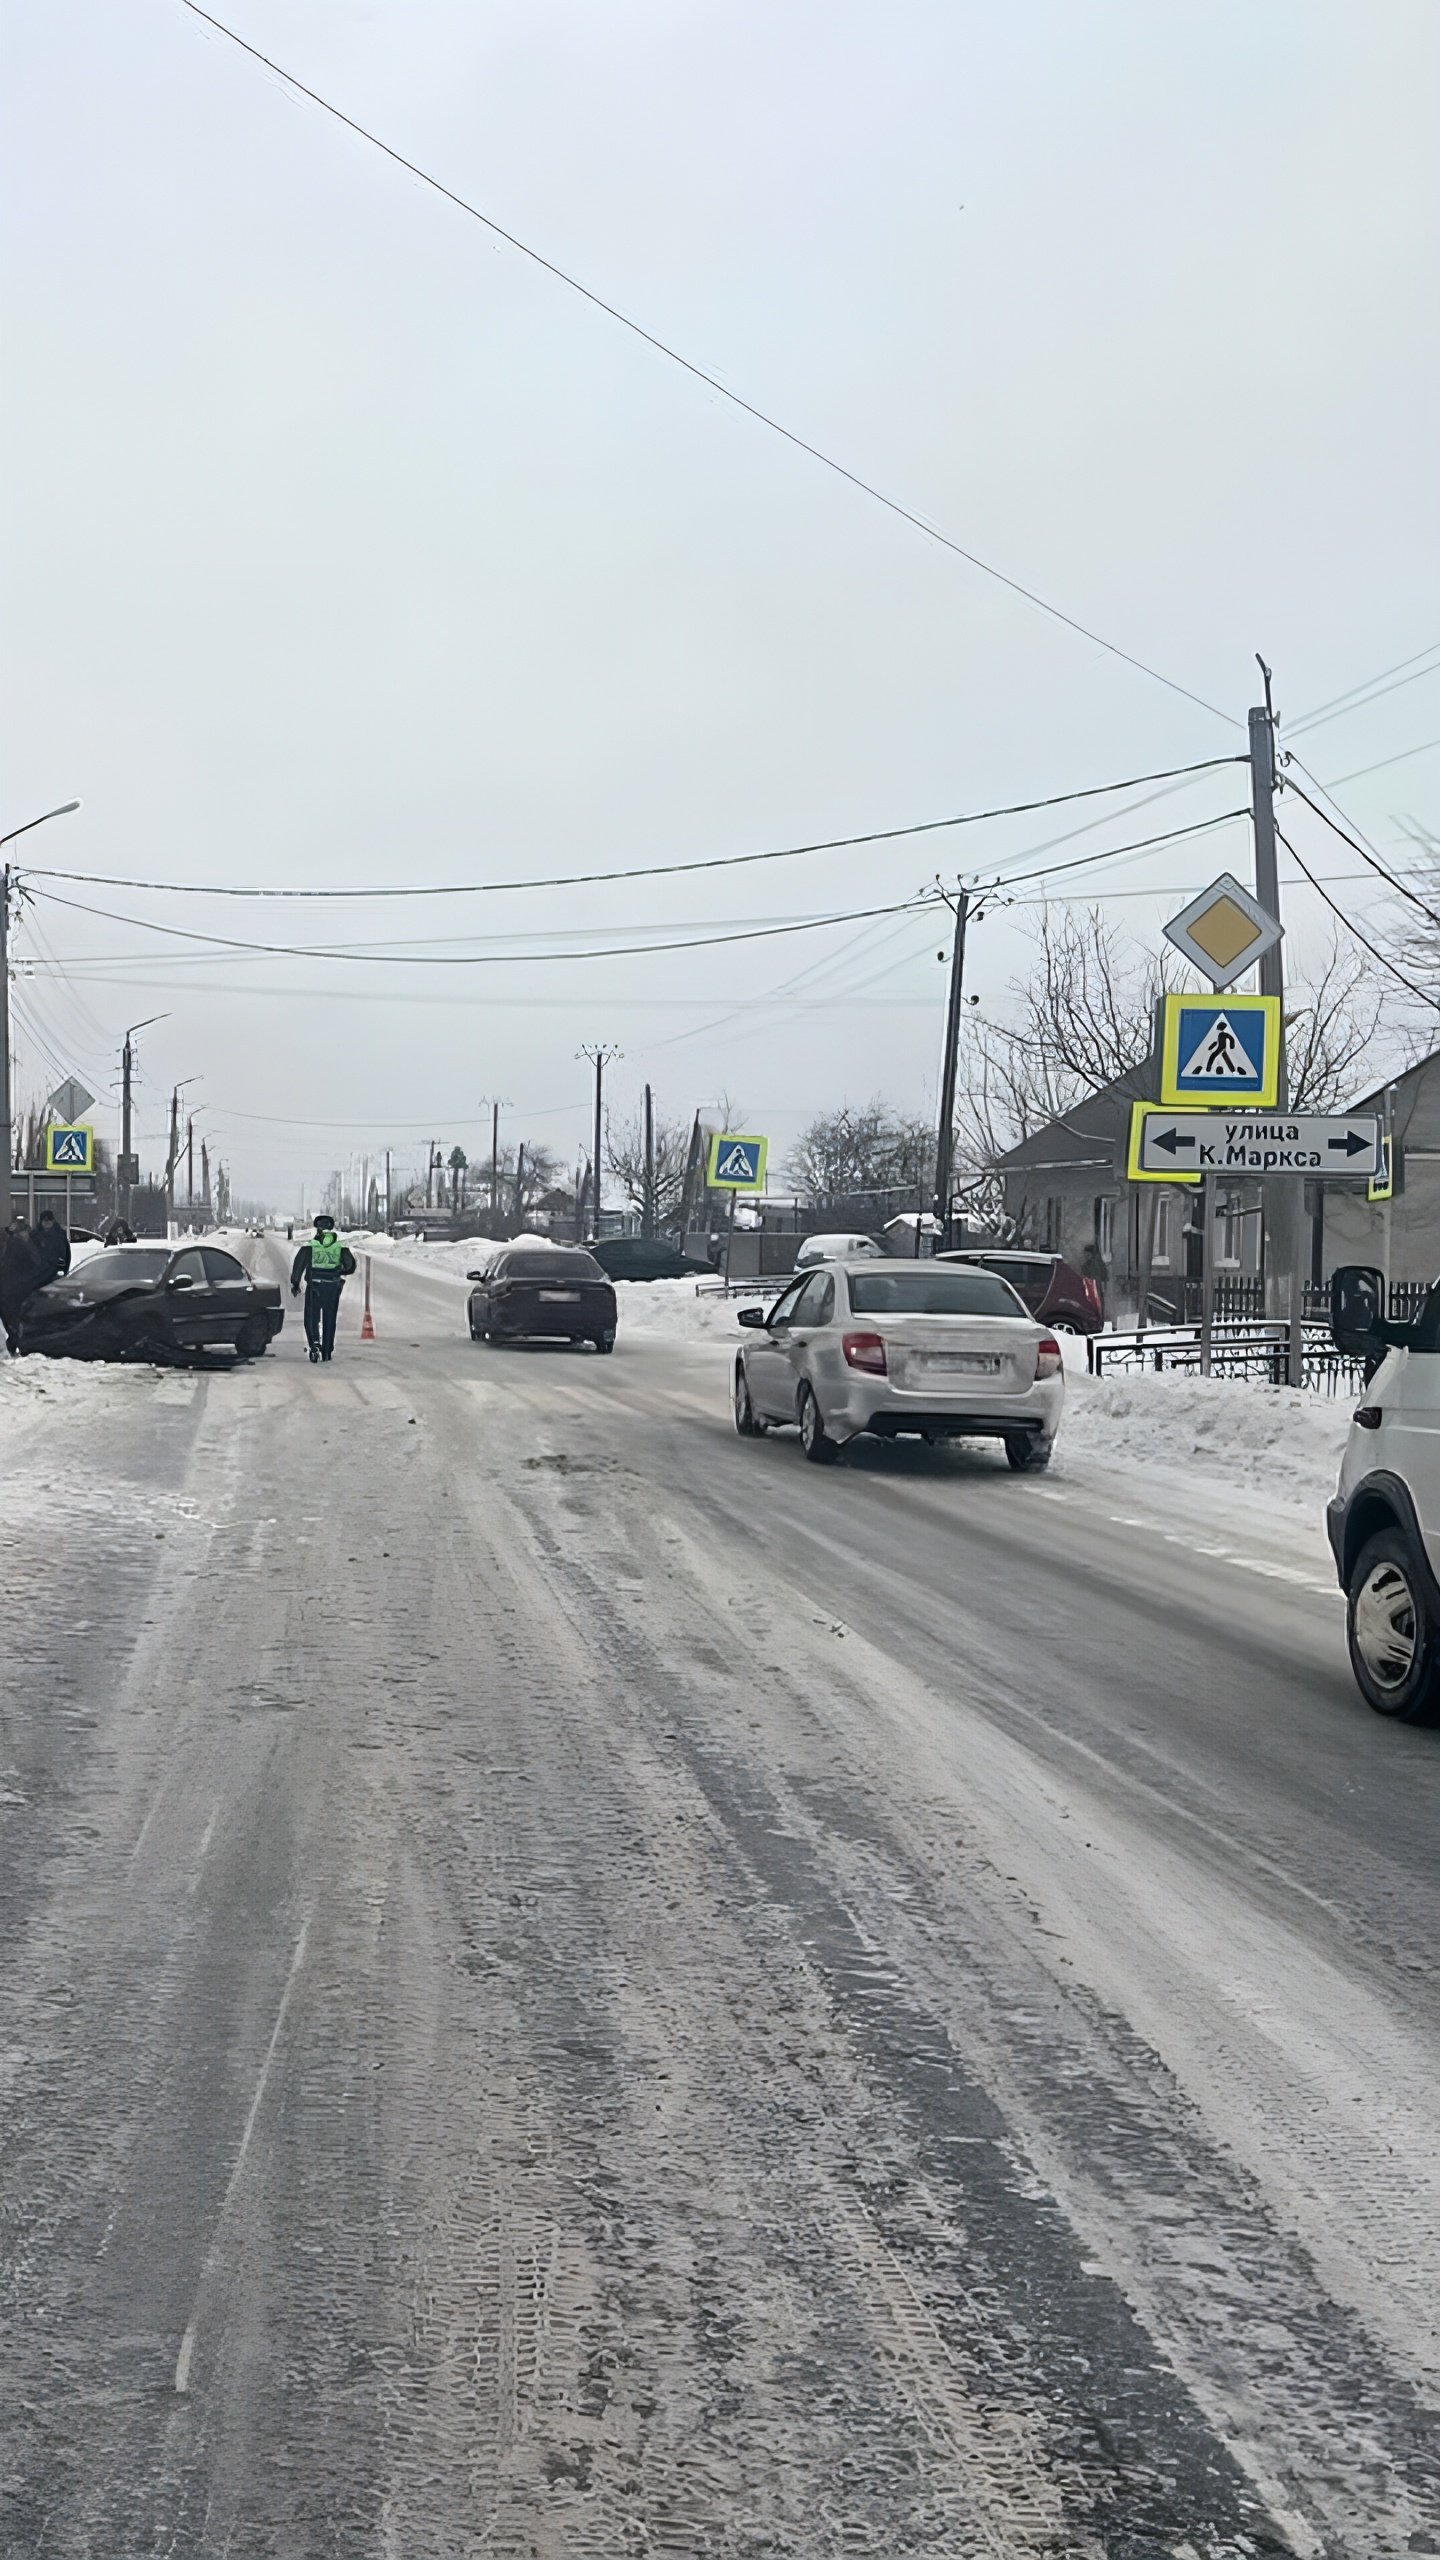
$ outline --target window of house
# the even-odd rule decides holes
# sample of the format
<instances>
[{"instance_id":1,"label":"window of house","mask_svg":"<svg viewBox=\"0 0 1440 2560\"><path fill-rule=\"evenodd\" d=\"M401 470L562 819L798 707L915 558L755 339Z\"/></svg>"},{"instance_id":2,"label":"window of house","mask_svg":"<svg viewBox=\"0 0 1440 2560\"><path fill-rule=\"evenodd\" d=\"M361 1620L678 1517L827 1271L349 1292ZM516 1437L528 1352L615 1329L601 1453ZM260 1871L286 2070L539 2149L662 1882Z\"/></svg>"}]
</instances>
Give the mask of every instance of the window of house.
<instances>
[{"instance_id":1,"label":"window of house","mask_svg":"<svg viewBox=\"0 0 1440 2560\"><path fill-rule=\"evenodd\" d=\"M1169 1266L1172 1260L1175 1228L1175 1202L1172 1194L1166 1192L1161 1194L1156 1207L1153 1252L1153 1259L1156 1264Z\"/></svg>"},{"instance_id":2,"label":"window of house","mask_svg":"<svg viewBox=\"0 0 1440 2560\"><path fill-rule=\"evenodd\" d=\"M1060 1252L1063 1227L1063 1202L1059 1197L1051 1196L1044 1201L1043 1236L1044 1250L1051 1252Z\"/></svg>"}]
</instances>

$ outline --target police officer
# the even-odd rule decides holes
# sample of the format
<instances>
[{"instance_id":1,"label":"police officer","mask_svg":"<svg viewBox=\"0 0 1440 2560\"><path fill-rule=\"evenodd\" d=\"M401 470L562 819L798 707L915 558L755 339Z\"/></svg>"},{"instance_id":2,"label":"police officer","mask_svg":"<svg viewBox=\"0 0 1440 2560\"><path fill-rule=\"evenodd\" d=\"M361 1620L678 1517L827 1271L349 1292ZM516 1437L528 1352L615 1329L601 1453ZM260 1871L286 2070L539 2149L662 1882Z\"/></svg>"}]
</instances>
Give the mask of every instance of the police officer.
<instances>
[{"instance_id":1,"label":"police officer","mask_svg":"<svg viewBox=\"0 0 1440 2560\"><path fill-rule=\"evenodd\" d=\"M294 1259L291 1276L291 1296L299 1296L302 1278L305 1284L304 1325L311 1362L332 1360L337 1317L344 1280L358 1268L353 1255L340 1241L331 1217L320 1213L315 1220L315 1236L300 1247Z\"/></svg>"}]
</instances>

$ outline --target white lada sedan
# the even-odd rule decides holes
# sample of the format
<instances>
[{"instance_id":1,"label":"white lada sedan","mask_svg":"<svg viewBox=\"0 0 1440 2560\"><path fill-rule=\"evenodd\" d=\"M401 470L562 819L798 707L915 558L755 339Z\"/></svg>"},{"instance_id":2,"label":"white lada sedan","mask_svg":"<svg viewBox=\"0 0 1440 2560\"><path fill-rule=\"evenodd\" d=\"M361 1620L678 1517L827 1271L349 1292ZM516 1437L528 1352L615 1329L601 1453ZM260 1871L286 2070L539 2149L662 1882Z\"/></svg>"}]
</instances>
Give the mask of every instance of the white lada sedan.
<instances>
[{"instance_id":1,"label":"white lada sedan","mask_svg":"<svg viewBox=\"0 0 1440 2560\"><path fill-rule=\"evenodd\" d=\"M737 1318L749 1337L738 1351L733 1384L736 1431L749 1438L774 1427L796 1426L808 1459L827 1464L856 1435L1000 1438L1016 1471L1045 1467L1061 1420L1064 1392L1062 1353L1056 1338L1032 1318L1009 1282L981 1268L917 1261L863 1259L830 1262L798 1276L767 1311L747 1306Z\"/></svg>"}]
</instances>

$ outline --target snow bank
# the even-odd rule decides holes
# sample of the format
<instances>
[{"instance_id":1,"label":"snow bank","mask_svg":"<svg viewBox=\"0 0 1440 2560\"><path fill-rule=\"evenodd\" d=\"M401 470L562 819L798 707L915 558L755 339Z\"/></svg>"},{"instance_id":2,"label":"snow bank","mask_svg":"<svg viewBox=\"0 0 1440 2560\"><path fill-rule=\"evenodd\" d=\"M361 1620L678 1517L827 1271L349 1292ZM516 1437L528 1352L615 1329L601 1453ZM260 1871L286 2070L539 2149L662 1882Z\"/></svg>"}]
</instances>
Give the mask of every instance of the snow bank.
<instances>
[{"instance_id":1,"label":"snow bank","mask_svg":"<svg viewBox=\"0 0 1440 2560\"><path fill-rule=\"evenodd\" d=\"M1335 1485L1353 1410L1353 1399L1230 1380L1206 1380L1186 1374L1149 1372L1095 1379L1085 1374L1067 1376L1065 1417L1056 1451L1055 1473L1079 1473L1092 1462L1176 1481L1182 1486L1215 1485L1318 1518Z\"/></svg>"},{"instance_id":2,"label":"snow bank","mask_svg":"<svg viewBox=\"0 0 1440 2560\"><path fill-rule=\"evenodd\" d=\"M715 1290L698 1296L694 1278L643 1283L622 1281L616 1284L619 1332L622 1340L640 1336L712 1341L738 1342L737 1315L740 1306L768 1304L784 1284L778 1281L753 1298L729 1298Z\"/></svg>"},{"instance_id":3,"label":"snow bank","mask_svg":"<svg viewBox=\"0 0 1440 2560\"><path fill-rule=\"evenodd\" d=\"M393 1239L382 1234L363 1233L345 1238L358 1258L367 1253L441 1277L463 1281L471 1271L483 1270L492 1256L501 1249L494 1239L476 1236L455 1241L408 1238ZM514 1240L528 1247L548 1245L549 1239L525 1236Z\"/></svg>"},{"instance_id":4,"label":"snow bank","mask_svg":"<svg viewBox=\"0 0 1440 2560\"><path fill-rule=\"evenodd\" d=\"M7 1357L0 1343L0 1477L18 1460L21 1443L38 1428L49 1432L58 1420L95 1413L128 1397L145 1394L153 1385L153 1372L32 1355L20 1358Z\"/></svg>"}]
</instances>

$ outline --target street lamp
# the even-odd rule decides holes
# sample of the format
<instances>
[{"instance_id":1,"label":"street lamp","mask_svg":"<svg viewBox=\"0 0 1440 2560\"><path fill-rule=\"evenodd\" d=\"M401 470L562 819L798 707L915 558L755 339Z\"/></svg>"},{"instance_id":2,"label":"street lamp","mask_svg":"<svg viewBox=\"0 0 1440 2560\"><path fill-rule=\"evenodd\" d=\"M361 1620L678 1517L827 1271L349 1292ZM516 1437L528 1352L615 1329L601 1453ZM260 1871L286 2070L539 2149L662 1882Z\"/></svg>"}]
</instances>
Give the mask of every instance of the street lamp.
<instances>
[{"instance_id":1,"label":"street lamp","mask_svg":"<svg viewBox=\"0 0 1440 2560\"><path fill-rule=\"evenodd\" d=\"M133 1039L137 1031L169 1018L167 1013L154 1017L149 1017L125 1030L122 1054L122 1131L118 1189L120 1214L126 1225L130 1224L133 1185L136 1177L132 1170L131 1148L132 1126Z\"/></svg>"},{"instance_id":2,"label":"street lamp","mask_svg":"<svg viewBox=\"0 0 1440 2560\"><path fill-rule=\"evenodd\" d=\"M0 869L0 1232L9 1227L11 1208L11 1170L14 1151L10 1064L11 1054L9 932L11 892L11 872L8 860ZM0 848L54 818L78 811L82 804L77 798L0 835Z\"/></svg>"}]
</instances>

